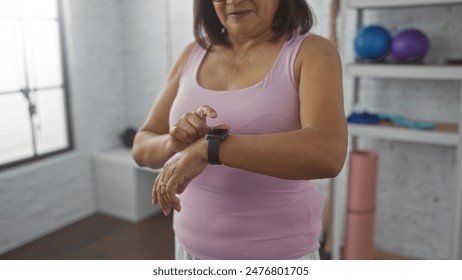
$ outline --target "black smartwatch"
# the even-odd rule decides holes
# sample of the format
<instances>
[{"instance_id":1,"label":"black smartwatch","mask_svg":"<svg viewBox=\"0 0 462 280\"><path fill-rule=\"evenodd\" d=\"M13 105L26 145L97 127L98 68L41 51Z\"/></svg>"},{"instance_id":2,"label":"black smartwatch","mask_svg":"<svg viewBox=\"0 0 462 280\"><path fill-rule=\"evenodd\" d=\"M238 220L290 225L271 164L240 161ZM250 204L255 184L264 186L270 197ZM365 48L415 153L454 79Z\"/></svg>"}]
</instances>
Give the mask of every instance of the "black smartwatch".
<instances>
[{"instance_id":1,"label":"black smartwatch","mask_svg":"<svg viewBox=\"0 0 462 280\"><path fill-rule=\"evenodd\" d=\"M220 144L228 135L228 129L226 129L212 128L208 134L206 134L206 139L208 142L208 160L209 164L216 165L220 165L222 164L219 158L219 150Z\"/></svg>"}]
</instances>

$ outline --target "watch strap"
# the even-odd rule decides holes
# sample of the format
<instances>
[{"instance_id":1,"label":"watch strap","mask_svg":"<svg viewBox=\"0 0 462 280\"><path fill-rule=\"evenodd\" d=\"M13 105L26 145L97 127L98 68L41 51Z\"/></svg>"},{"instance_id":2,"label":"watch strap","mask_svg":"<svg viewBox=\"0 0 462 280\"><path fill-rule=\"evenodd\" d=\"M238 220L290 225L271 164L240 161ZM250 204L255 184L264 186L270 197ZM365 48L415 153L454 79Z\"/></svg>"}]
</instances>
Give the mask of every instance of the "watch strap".
<instances>
[{"instance_id":1,"label":"watch strap","mask_svg":"<svg viewBox=\"0 0 462 280\"><path fill-rule=\"evenodd\" d=\"M221 141L221 139L217 137L212 137L208 138L208 160L209 164L216 165L220 165L222 164L219 158L219 149Z\"/></svg>"}]
</instances>

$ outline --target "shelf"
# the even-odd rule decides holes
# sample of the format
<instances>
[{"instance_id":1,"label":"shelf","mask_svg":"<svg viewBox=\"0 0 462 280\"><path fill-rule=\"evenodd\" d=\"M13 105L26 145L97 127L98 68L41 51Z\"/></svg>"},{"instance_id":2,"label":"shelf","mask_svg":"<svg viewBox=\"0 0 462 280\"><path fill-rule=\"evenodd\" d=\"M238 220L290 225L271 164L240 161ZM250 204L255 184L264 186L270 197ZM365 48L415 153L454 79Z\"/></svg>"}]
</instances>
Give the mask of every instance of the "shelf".
<instances>
[{"instance_id":1,"label":"shelf","mask_svg":"<svg viewBox=\"0 0 462 280\"><path fill-rule=\"evenodd\" d=\"M462 0L348 0L348 7L353 8L359 9L368 8L386 8L401 7L424 6L438 5L451 4L462 4Z\"/></svg>"},{"instance_id":2,"label":"shelf","mask_svg":"<svg viewBox=\"0 0 462 280\"><path fill-rule=\"evenodd\" d=\"M403 79L436 80L462 80L462 66L425 65L407 65L385 64L348 64L346 70L347 74L353 77L362 77L385 78Z\"/></svg>"},{"instance_id":3,"label":"shelf","mask_svg":"<svg viewBox=\"0 0 462 280\"><path fill-rule=\"evenodd\" d=\"M439 145L450 146L457 146L459 143L458 126L454 124L437 124L435 129L431 130L422 130L410 129L397 126L385 121L384 123L377 125L349 124L348 127L350 136L362 136L381 139L408 142Z\"/></svg>"}]
</instances>

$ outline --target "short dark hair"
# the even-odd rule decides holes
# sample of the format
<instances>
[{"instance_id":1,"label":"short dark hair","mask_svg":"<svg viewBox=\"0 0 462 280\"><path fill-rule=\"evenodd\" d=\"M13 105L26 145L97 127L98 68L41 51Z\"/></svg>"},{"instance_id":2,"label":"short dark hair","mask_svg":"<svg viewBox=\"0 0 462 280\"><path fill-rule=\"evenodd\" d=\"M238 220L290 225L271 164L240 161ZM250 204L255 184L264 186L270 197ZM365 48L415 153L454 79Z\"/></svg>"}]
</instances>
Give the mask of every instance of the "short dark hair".
<instances>
[{"instance_id":1,"label":"short dark hair","mask_svg":"<svg viewBox=\"0 0 462 280\"><path fill-rule=\"evenodd\" d=\"M288 36L288 40L297 34L305 34L310 31L314 23L314 15L308 3L304 0L279 0L279 4L273 20L273 30L275 33L272 40L276 41L283 36ZM207 49L212 45L229 45L227 38L226 33L222 32L223 27L217 16L211 0L194 0L194 35L196 40L202 47Z\"/></svg>"}]
</instances>

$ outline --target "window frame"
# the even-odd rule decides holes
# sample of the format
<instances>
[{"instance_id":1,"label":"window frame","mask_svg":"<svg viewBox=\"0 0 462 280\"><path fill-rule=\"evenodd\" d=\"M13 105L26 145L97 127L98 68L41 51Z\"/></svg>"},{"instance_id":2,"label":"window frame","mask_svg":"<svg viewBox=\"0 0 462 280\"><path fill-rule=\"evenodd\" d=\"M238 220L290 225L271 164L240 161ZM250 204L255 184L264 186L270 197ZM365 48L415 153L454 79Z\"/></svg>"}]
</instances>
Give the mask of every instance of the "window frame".
<instances>
[{"instance_id":1,"label":"window frame","mask_svg":"<svg viewBox=\"0 0 462 280\"><path fill-rule=\"evenodd\" d=\"M0 171L10 168L25 164L39 161L43 159L51 157L71 151L75 150L72 121L71 106L71 95L68 68L68 60L64 26L65 26L62 0L56 0L57 8L57 16L56 21L58 25L59 39L59 45L61 57L62 81L62 88L64 100L63 104L65 113L66 133L68 141L67 147L42 154L39 155L35 154L33 156L0 164ZM11 94L16 93L16 91L12 92L6 92L1 94ZM19 88L17 92L22 91ZM33 88L30 92L34 92Z\"/></svg>"}]
</instances>

